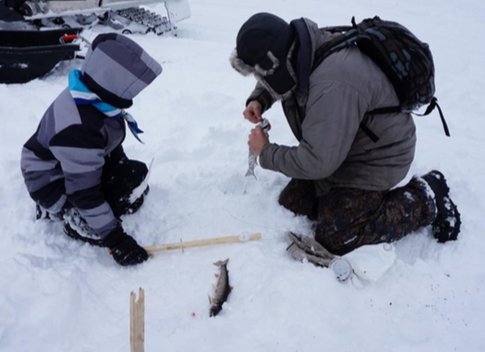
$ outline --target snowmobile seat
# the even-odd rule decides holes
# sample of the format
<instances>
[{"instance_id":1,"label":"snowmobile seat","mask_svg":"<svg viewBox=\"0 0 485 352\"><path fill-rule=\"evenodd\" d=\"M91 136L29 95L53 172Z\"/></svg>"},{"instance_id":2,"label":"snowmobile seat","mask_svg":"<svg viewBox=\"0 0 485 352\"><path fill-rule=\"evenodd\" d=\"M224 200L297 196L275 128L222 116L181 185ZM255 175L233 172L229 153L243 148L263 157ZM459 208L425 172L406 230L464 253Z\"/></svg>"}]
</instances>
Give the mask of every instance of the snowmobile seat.
<instances>
[{"instance_id":1,"label":"snowmobile seat","mask_svg":"<svg viewBox=\"0 0 485 352\"><path fill-rule=\"evenodd\" d=\"M0 30L0 83L25 83L36 78L42 77L54 68L60 61L73 59L80 48L80 45L63 43L59 39L65 34L77 34L82 30L78 28L73 29L58 29L41 31L31 30Z\"/></svg>"}]
</instances>

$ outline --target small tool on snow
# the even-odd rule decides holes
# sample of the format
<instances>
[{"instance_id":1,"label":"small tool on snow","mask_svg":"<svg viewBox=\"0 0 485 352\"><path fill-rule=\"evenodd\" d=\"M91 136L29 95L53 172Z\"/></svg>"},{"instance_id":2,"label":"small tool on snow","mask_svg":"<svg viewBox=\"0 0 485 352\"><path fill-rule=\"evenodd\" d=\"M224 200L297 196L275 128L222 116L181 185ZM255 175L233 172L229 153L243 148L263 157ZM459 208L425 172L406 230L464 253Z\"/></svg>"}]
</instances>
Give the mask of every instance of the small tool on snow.
<instances>
[{"instance_id":1,"label":"small tool on snow","mask_svg":"<svg viewBox=\"0 0 485 352\"><path fill-rule=\"evenodd\" d=\"M144 289L140 287L139 292L138 300L136 300L136 294L133 292L131 292L130 297L130 340L131 352L144 352L145 330L145 300Z\"/></svg>"},{"instance_id":2,"label":"small tool on snow","mask_svg":"<svg viewBox=\"0 0 485 352\"><path fill-rule=\"evenodd\" d=\"M257 233L247 236L243 235L239 236L231 236L214 238L199 240L190 241L178 243L167 244L158 246L152 246L144 247L147 252L151 254L155 252L193 247L205 246L210 245L229 243L245 242L250 241L258 240L262 238L261 233Z\"/></svg>"},{"instance_id":3,"label":"small tool on snow","mask_svg":"<svg viewBox=\"0 0 485 352\"><path fill-rule=\"evenodd\" d=\"M353 269L348 261L331 253L320 244L308 236L300 236L288 231L288 237L292 242L286 251L295 259L301 261L307 260L309 262L315 265L323 267L327 267L333 270L336 276L339 281L346 281L352 277Z\"/></svg>"}]
</instances>

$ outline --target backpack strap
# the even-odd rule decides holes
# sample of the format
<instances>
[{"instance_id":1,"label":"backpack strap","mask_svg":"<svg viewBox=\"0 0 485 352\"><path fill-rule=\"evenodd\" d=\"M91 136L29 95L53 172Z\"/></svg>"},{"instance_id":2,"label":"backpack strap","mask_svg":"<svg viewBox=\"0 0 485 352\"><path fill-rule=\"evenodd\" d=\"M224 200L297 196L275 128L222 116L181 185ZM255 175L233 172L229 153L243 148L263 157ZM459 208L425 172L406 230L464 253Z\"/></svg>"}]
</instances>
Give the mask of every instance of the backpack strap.
<instances>
[{"instance_id":1,"label":"backpack strap","mask_svg":"<svg viewBox=\"0 0 485 352\"><path fill-rule=\"evenodd\" d=\"M328 31L333 33L338 32L346 32L352 29L356 29L358 28L357 24L355 20L355 16L353 16L351 20L351 26L333 26L323 27L319 29L322 31Z\"/></svg>"},{"instance_id":2,"label":"backpack strap","mask_svg":"<svg viewBox=\"0 0 485 352\"><path fill-rule=\"evenodd\" d=\"M324 27L320 28L320 31L325 31L333 33L340 32L346 32L354 28L356 28L352 26L331 26L327 27Z\"/></svg>"},{"instance_id":3,"label":"backpack strap","mask_svg":"<svg viewBox=\"0 0 485 352\"><path fill-rule=\"evenodd\" d=\"M397 113L401 112L401 108L398 106L392 106L388 107L384 107L375 109L365 113L364 118L361 123L360 127L365 134L374 142L378 142L379 137L374 133L366 126L368 119L369 115L386 114ZM425 112L423 114L419 114L411 112L413 115L420 116L426 116L430 114L436 107L439 111L440 117L446 136L450 137L451 136L445 119L442 111L440 107L437 102L437 98L433 97Z\"/></svg>"},{"instance_id":4,"label":"backpack strap","mask_svg":"<svg viewBox=\"0 0 485 352\"><path fill-rule=\"evenodd\" d=\"M401 112L401 108L398 106L391 106L389 107L385 107L379 108L366 112L362 121L359 126L366 135L375 143L379 140L379 138L367 125L368 118L372 115L397 113Z\"/></svg>"},{"instance_id":5,"label":"backpack strap","mask_svg":"<svg viewBox=\"0 0 485 352\"><path fill-rule=\"evenodd\" d=\"M312 71L322 63L324 59L328 57L331 54L349 45L355 41L359 36L358 26L355 21L355 17L352 17L351 22L352 26L335 26L323 27L319 29L322 32L341 33L341 35L336 37L330 41L319 47L316 51L314 57L314 63L312 69Z\"/></svg>"},{"instance_id":6,"label":"backpack strap","mask_svg":"<svg viewBox=\"0 0 485 352\"><path fill-rule=\"evenodd\" d=\"M419 116L426 116L430 114L434 109L436 106L438 109L439 113L443 126L446 136L450 137L451 136L445 119L442 111L440 107L437 102L437 98L433 97L425 112L423 114L419 114L413 113L414 115Z\"/></svg>"},{"instance_id":7,"label":"backpack strap","mask_svg":"<svg viewBox=\"0 0 485 352\"><path fill-rule=\"evenodd\" d=\"M365 117L367 115L386 114L397 113L401 112L401 110L400 106L393 106L389 107L385 107L379 108L369 111L365 113Z\"/></svg>"},{"instance_id":8,"label":"backpack strap","mask_svg":"<svg viewBox=\"0 0 485 352\"><path fill-rule=\"evenodd\" d=\"M370 115L368 115L367 112L364 116L364 118L360 124L359 126L362 131L375 143L378 142L379 138L367 125L367 122Z\"/></svg>"},{"instance_id":9,"label":"backpack strap","mask_svg":"<svg viewBox=\"0 0 485 352\"><path fill-rule=\"evenodd\" d=\"M324 44L317 49L314 55L314 60L312 69L312 73L329 55L343 48L348 46L352 43L357 39L359 35L357 29L349 26L343 26L341 27L327 27L319 29L322 31L339 32L343 29L348 29L345 33L337 36Z\"/></svg>"}]
</instances>

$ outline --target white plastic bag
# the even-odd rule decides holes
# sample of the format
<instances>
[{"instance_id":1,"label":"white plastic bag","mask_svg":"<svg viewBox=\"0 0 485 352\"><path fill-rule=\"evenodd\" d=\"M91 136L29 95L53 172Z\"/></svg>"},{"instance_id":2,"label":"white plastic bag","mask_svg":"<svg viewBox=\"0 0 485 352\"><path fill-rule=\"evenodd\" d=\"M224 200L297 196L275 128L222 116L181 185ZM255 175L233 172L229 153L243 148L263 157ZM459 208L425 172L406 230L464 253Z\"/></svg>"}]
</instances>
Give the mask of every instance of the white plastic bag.
<instances>
[{"instance_id":1,"label":"white plastic bag","mask_svg":"<svg viewBox=\"0 0 485 352\"><path fill-rule=\"evenodd\" d=\"M349 253L343 256L351 265L355 274L361 279L375 282L392 266L396 258L395 247L389 243L381 243L383 244L371 245L367 245L360 247Z\"/></svg>"}]
</instances>

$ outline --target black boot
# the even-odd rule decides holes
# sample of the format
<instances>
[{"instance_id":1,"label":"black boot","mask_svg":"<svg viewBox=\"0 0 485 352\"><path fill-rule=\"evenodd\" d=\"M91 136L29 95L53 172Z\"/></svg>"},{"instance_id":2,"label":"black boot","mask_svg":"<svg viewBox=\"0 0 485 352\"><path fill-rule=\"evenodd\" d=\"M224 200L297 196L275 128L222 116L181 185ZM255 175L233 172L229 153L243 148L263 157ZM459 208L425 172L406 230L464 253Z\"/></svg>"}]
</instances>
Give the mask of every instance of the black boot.
<instances>
[{"instance_id":1,"label":"black boot","mask_svg":"<svg viewBox=\"0 0 485 352\"><path fill-rule=\"evenodd\" d=\"M121 162L114 162L106 164L103 170L102 187L105 198L112 210L114 215L118 218L126 214L133 214L140 208L144 201L144 198L149 190L148 185L145 190L138 195L137 199L132 199L134 190L141 186L148 174L148 168L144 163L134 160L123 159Z\"/></svg>"},{"instance_id":2,"label":"black boot","mask_svg":"<svg viewBox=\"0 0 485 352\"><path fill-rule=\"evenodd\" d=\"M451 240L456 240L460 231L461 223L461 218L456 205L453 202L449 196L450 190L443 174L438 171L434 170L421 177L430 187L433 192L434 193L437 211L437 215L435 220L432 225L434 235L438 240L438 242L445 242Z\"/></svg>"},{"instance_id":3,"label":"black boot","mask_svg":"<svg viewBox=\"0 0 485 352\"><path fill-rule=\"evenodd\" d=\"M64 233L71 238L85 242L95 246L106 247L102 240L96 234L93 229L89 226L84 218L79 214L78 210L74 208L70 208L65 211L64 218Z\"/></svg>"},{"instance_id":4,"label":"black boot","mask_svg":"<svg viewBox=\"0 0 485 352\"><path fill-rule=\"evenodd\" d=\"M37 204L36 205L36 220L45 220L58 221L62 221L63 219L64 214L64 210L59 211L61 212L55 213L51 213L41 206Z\"/></svg>"},{"instance_id":5,"label":"black boot","mask_svg":"<svg viewBox=\"0 0 485 352\"><path fill-rule=\"evenodd\" d=\"M130 204L126 213L128 214L132 214L134 213L143 205L145 196L148 194L150 189L148 185L147 187L141 196L134 201L134 202Z\"/></svg>"}]
</instances>

